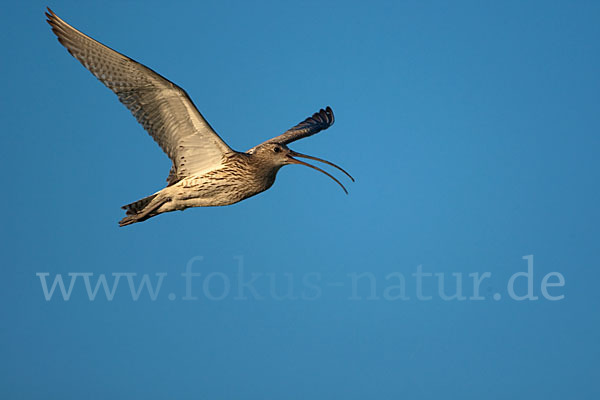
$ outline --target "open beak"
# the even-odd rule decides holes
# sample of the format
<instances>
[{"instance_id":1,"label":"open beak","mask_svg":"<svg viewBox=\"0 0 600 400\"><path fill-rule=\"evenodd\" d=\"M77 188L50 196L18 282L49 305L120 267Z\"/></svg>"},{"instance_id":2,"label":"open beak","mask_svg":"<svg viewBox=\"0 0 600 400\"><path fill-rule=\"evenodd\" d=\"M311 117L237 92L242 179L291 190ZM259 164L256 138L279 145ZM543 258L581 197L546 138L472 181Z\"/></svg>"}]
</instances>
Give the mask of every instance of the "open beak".
<instances>
[{"instance_id":1,"label":"open beak","mask_svg":"<svg viewBox=\"0 0 600 400\"><path fill-rule=\"evenodd\" d=\"M333 176L320 168L294 158L292 157L298 157L310 159L324 163L334 167L341 171L346 175L354 182L354 178L347 172L343 169L337 165L331 162L315 157L295 152L296 151L289 150L289 154L288 157L291 163L293 163L307 166L325 174L341 186L345 193L348 194L348 192L342 183Z\"/></svg>"}]
</instances>

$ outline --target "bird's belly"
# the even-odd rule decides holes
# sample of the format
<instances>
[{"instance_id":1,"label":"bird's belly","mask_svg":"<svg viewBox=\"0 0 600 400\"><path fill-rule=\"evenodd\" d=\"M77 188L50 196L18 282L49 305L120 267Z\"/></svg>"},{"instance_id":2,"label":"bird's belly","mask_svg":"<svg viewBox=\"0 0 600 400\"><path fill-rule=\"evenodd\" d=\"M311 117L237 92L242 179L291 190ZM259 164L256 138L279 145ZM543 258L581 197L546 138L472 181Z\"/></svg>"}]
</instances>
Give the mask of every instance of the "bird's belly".
<instances>
[{"instance_id":1,"label":"bird's belly","mask_svg":"<svg viewBox=\"0 0 600 400\"><path fill-rule=\"evenodd\" d=\"M264 191L269 187L268 182L264 183L246 179L239 179L231 178L225 179L209 177L189 177L166 189L170 189L171 202L164 205L173 210L182 210L186 208L193 207L223 206L233 204Z\"/></svg>"}]
</instances>

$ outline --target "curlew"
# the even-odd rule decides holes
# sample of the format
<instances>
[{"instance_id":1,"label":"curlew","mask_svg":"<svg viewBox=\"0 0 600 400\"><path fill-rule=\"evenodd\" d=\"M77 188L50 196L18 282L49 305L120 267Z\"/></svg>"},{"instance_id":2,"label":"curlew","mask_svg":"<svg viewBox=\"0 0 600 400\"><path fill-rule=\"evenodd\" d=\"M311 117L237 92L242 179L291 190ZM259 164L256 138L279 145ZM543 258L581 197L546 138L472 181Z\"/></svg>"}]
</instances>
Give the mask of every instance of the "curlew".
<instances>
[{"instance_id":1,"label":"curlew","mask_svg":"<svg viewBox=\"0 0 600 400\"><path fill-rule=\"evenodd\" d=\"M123 226L143 221L163 213L195 207L228 205L236 203L269 189L273 185L279 168L289 164L300 164L314 169L333 179L347 194L347 190L339 180L320 168L296 158L304 158L322 162L338 169L355 181L344 169L329 161L296 152L286 147L289 143L315 134L330 127L334 122L334 116L330 107L321 110L285 132L256 146L245 152L234 151L222 140L203 117L184 90L152 70L98 42L69 25L48 8L46 13L47 21L61 44L86 68L118 97L172 161L172 166L167 178L167 186L158 192L122 207L127 214L118 224Z\"/></svg>"}]
</instances>

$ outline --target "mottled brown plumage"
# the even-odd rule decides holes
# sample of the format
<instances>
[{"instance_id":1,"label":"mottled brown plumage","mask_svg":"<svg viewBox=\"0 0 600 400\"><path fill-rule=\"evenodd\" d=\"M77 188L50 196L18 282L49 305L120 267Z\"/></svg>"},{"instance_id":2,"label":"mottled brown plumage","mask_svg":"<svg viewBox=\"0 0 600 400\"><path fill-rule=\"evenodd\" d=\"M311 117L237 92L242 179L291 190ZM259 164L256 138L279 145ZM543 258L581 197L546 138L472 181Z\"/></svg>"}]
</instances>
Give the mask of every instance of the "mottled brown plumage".
<instances>
[{"instance_id":1,"label":"mottled brown plumage","mask_svg":"<svg viewBox=\"0 0 600 400\"><path fill-rule=\"evenodd\" d=\"M275 181L276 174L282 166L290 164L301 164L322 172L339 184L347 194L345 187L334 177L316 166L300 161L297 157L317 160L337 168L353 179L346 171L329 161L295 152L287 147L289 143L315 134L330 127L334 122L334 115L330 107L326 107L287 131L243 153L232 150L214 131L200 113L184 90L145 66L103 45L72 27L48 9L46 16L60 43L95 76L118 96L120 100L154 139L173 162L167 181L168 186L152 195L122 207L128 215L118 223L123 226L142 221L162 213L194 207L227 205L235 203L269 189Z\"/></svg>"}]
</instances>

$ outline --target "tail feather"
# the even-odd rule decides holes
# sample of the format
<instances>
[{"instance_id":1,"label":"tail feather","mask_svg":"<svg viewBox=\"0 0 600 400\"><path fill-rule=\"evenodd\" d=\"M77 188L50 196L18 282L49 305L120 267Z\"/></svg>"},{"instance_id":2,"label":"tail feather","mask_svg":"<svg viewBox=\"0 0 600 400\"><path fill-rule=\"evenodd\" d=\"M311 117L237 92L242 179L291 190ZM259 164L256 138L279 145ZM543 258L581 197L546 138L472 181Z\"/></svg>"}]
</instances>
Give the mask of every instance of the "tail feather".
<instances>
[{"instance_id":1,"label":"tail feather","mask_svg":"<svg viewBox=\"0 0 600 400\"><path fill-rule=\"evenodd\" d=\"M124 226L144 221L154 216L159 214L157 211L163 204L170 201L170 199L163 196L155 199L158 193L139 200L133 203L123 206L122 209L126 210L126 217L119 221L119 226Z\"/></svg>"},{"instance_id":2,"label":"tail feather","mask_svg":"<svg viewBox=\"0 0 600 400\"><path fill-rule=\"evenodd\" d=\"M154 194L141 199L136 201L132 203L125 205L121 207L122 209L126 210L126 215L131 216L129 215L134 215L140 213L157 195L158 194Z\"/></svg>"},{"instance_id":3,"label":"tail feather","mask_svg":"<svg viewBox=\"0 0 600 400\"><path fill-rule=\"evenodd\" d=\"M142 222L138 219L137 219L135 215L131 215L133 216L128 216L119 221L119 226L121 227L132 224L138 222Z\"/></svg>"}]
</instances>

